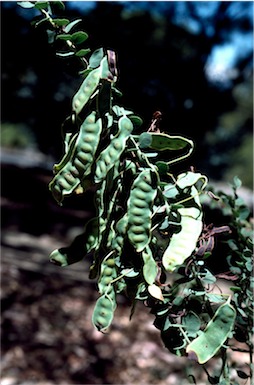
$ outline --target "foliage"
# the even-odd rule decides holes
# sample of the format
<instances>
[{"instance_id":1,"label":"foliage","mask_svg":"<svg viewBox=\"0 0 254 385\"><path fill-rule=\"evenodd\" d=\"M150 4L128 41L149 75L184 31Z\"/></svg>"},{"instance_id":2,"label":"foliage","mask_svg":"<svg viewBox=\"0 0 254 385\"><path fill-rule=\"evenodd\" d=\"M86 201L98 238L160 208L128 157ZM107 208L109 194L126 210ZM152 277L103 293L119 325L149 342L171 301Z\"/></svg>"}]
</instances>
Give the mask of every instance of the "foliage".
<instances>
[{"instance_id":1,"label":"foliage","mask_svg":"<svg viewBox=\"0 0 254 385\"><path fill-rule=\"evenodd\" d=\"M123 107L120 102L121 93L116 86L118 75L116 53L110 49L99 48L91 53L90 49L83 46L89 36L77 28L80 20L53 18L53 8L64 8L63 2L20 2L21 6L36 8L44 17L36 21L35 27L43 23L47 30L49 42L55 44L61 42L57 55L66 58L74 56L85 66L81 73L83 81L72 99L71 112L62 125L65 153L60 162L54 166L54 176L49 186L53 196L60 205L71 195L85 194L88 189L94 189L96 214L86 225L83 233L76 237L70 246L54 250L50 256L50 261L63 267L82 260L86 256L92 255L93 261L90 270L90 279L97 279L99 297L95 305L92 320L95 327L105 333L113 321L117 303L117 297L121 292L132 300L131 317L134 312L137 301L143 302L155 317L154 326L160 330L162 339L168 351L179 356L186 356L198 362L207 371L205 364L215 356L222 357L222 366L219 374L207 375L210 383L231 384L226 351L234 347L234 338L246 342L251 357L253 350L251 340L252 327L251 290L252 253L251 228L248 219L250 214L236 192L241 182L235 177L232 197L222 193L218 196L210 192L204 192L208 177L192 169L175 174L174 165L190 156L194 147L193 141L184 137L168 135L160 131L161 112L154 112L150 125L144 133L143 120L132 111ZM221 233L231 234L227 241L229 250L227 260L230 272L215 276L208 266L214 245L214 238ZM233 218L227 226L216 227L204 224L203 209L199 199L202 194L207 194ZM233 280L235 285L231 288L231 295L211 291L217 284L217 278ZM251 376L241 371L240 376Z\"/></svg>"}]
</instances>

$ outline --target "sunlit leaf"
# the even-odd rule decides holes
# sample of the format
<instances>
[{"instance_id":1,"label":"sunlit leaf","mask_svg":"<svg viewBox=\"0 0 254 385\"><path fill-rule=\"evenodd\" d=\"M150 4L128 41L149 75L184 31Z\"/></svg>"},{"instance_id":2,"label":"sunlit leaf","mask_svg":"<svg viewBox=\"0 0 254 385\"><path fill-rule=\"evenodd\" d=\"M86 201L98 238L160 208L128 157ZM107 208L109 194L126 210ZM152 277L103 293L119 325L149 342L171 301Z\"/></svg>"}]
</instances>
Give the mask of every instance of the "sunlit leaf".
<instances>
[{"instance_id":1,"label":"sunlit leaf","mask_svg":"<svg viewBox=\"0 0 254 385\"><path fill-rule=\"evenodd\" d=\"M17 2L18 5L24 8L31 8L35 7L35 4L29 1L20 1L22 2Z\"/></svg>"},{"instance_id":2,"label":"sunlit leaf","mask_svg":"<svg viewBox=\"0 0 254 385\"><path fill-rule=\"evenodd\" d=\"M153 284L148 286L148 291L151 296L162 301L164 301L164 300L161 289L160 288L160 287L155 284Z\"/></svg>"},{"instance_id":3,"label":"sunlit leaf","mask_svg":"<svg viewBox=\"0 0 254 385\"><path fill-rule=\"evenodd\" d=\"M70 22L66 25L64 29L66 33L69 33L74 26L78 24L78 23L82 21L82 19L78 19L76 20L75 20L71 22Z\"/></svg>"},{"instance_id":4,"label":"sunlit leaf","mask_svg":"<svg viewBox=\"0 0 254 385\"><path fill-rule=\"evenodd\" d=\"M95 50L91 56L89 60L89 67L92 68L97 68L99 66L102 59L104 55L103 48L98 48L100 49Z\"/></svg>"}]
</instances>

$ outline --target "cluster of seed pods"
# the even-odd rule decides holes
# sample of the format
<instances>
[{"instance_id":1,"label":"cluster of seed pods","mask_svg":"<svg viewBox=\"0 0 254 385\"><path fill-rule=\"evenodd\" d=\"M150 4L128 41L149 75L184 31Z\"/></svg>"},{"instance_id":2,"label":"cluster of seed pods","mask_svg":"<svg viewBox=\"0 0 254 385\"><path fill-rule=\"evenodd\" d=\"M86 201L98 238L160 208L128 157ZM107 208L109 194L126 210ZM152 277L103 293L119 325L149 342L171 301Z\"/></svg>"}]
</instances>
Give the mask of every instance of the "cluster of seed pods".
<instances>
[{"instance_id":1,"label":"cluster of seed pods","mask_svg":"<svg viewBox=\"0 0 254 385\"><path fill-rule=\"evenodd\" d=\"M105 332L111 324L117 304L117 293L128 290L134 292L134 300L139 297L142 291L152 297L163 302L163 291L157 281L157 277L161 269L172 272L185 262L195 249L198 238L202 230L202 213L197 185L204 176L193 172L179 175L173 185L175 196L168 194L169 185L165 180L165 174L161 174L161 169L149 156L149 151L172 151L191 146L193 142L178 136L174 137L166 134L151 133L138 136L133 133L137 119L132 112L116 105L112 106L114 81L108 74L106 55L101 61L100 66L90 71L72 100L72 113L76 118L76 122L83 121L79 126L79 132L67 133L65 140L65 154L62 160L54 167L55 175L49 186L53 196L60 205L64 198L72 194L81 186L85 194L87 184L95 188L94 201L96 215L86 226L83 233L75 238L71 245L53 251L49 257L52 262L61 266L65 266L80 261L88 254L92 254L93 258L89 277L97 279L99 296L94 309L92 320L93 324L98 330ZM173 211L177 216L177 220L180 231L171 234L162 249L159 245L158 235L164 228L162 224L168 221ZM103 104L103 108L99 108L103 98L108 98ZM105 104L112 107L105 111ZM177 202L178 196L181 202Z\"/></svg>"}]
</instances>

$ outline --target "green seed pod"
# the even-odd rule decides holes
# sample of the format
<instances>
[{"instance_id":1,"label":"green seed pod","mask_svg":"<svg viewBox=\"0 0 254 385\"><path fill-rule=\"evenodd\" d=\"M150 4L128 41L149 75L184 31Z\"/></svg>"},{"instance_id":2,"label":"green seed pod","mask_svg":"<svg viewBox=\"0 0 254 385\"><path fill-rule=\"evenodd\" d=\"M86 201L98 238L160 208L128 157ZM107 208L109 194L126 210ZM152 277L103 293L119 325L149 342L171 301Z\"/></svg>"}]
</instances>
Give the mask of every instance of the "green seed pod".
<instances>
[{"instance_id":1,"label":"green seed pod","mask_svg":"<svg viewBox=\"0 0 254 385\"><path fill-rule=\"evenodd\" d=\"M229 336L233 328L236 316L236 311L232 305L231 306L228 300L227 302L220 306L215 313L213 318L209 322L206 327L204 331L187 346L186 351L189 355L190 358L194 358L201 364L205 363L216 354L225 342Z\"/></svg>"},{"instance_id":2,"label":"green seed pod","mask_svg":"<svg viewBox=\"0 0 254 385\"><path fill-rule=\"evenodd\" d=\"M91 168L96 150L98 146L102 129L102 120L100 119L96 120L96 113L94 110L85 120L81 126L80 131L75 143L75 147L71 158L49 184L49 188L57 202L61 203L65 195L70 195L75 190L86 176L91 172Z\"/></svg>"},{"instance_id":3,"label":"green seed pod","mask_svg":"<svg viewBox=\"0 0 254 385\"><path fill-rule=\"evenodd\" d=\"M72 107L76 114L79 114L81 110L82 110L89 100L95 91L99 84L101 72L100 68L96 68L90 72L84 80L80 87L78 91L74 96L72 102Z\"/></svg>"},{"instance_id":4,"label":"green seed pod","mask_svg":"<svg viewBox=\"0 0 254 385\"><path fill-rule=\"evenodd\" d=\"M139 144L140 148L150 148L157 151L172 150L179 150L183 149L188 145L192 146L193 148L193 143L192 141L180 136L171 136L163 133L159 133L143 132L139 137Z\"/></svg>"},{"instance_id":5,"label":"green seed pod","mask_svg":"<svg viewBox=\"0 0 254 385\"><path fill-rule=\"evenodd\" d=\"M85 256L87 254L93 250L96 246L98 239L98 219L93 217L87 224L83 233L77 236L73 241L70 246L54 250L50 255L50 262L51 262L62 267L64 267L77 262L81 261Z\"/></svg>"},{"instance_id":6,"label":"green seed pod","mask_svg":"<svg viewBox=\"0 0 254 385\"><path fill-rule=\"evenodd\" d=\"M53 168L54 174L57 174L68 162L71 158L73 154L75 147L78 135L78 133L76 133L69 142L68 145L66 143L66 153L62 159L59 163L54 165ZM67 133L66 135L68 135Z\"/></svg>"},{"instance_id":7,"label":"green seed pod","mask_svg":"<svg viewBox=\"0 0 254 385\"><path fill-rule=\"evenodd\" d=\"M199 237L202 231L203 224L202 221L202 214L199 209L193 207L188 208L179 208L178 211L181 216L181 231L178 233L174 233L171 238L168 246L163 255L162 260L163 265L168 272L173 272L177 266L181 265L191 254L194 250L196 246Z\"/></svg>"},{"instance_id":8,"label":"green seed pod","mask_svg":"<svg viewBox=\"0 0 254 385\"><path fill-rule=\"evenodd\" d=\"M113 319L114 314L114 310L115 310L113 301L106 295L102 295L97 301L93 312L92 319L92 321L94 326L98 331L105 332L111 324Z\"/></svg>"},{"instance_id":9,"label":"green seed pod","mask_svg":"<svg viewBox=\"0 0 254 385\"><path fill-rule=\"evenodd\" d=\"M129 240L135 248L137 252L143 251L146 246L150 242L151 236L151 221L152 209L153 203L157 193L157 183L158 181L156 172L150 169L144 169L138 176L134 181L131 189L129 198L127 203L128 213L128 230L127 232ZM140 199L142 195L143 199Z\"/></svg>"},{"instance_id":10,"label":"green seed pod","mask_svg":"<svg viewBox=\"0 0 254 385\"><path fill-rule=\"evenodd\" d=\"M100 294L109 294L110 289L111 291L112 285L105 282L107 281L108 283L108 277L110 277L112 282L117 276L117 273L115 263L113 263L114 259L110 258L108 263L108 256L106 256L102 262L101 265L100 272L100 276L98 282L98 286ZM114 299L115 295L114 293L112 299ZM106 277L106 281L105 280Z\"/></svg>"},{"instance_id":11,"label":"green seed pod","mask_svg":"<svg viewBox=\"0 0 254 385\"><path fill-rule=\"evenodd\" d=\"M128 220L127 214L125 214L117 223L116 225L115 236L112 241L112 246L111 244L112 249L117 251L118 255L121 255L124 242L125 235L127 230Z\"/></svg>"},{"instance_id":12,"label":"green seed pod","mask_svg":"<svg viewBox=\"0 0 254 385\"><path fill-rule=\"evenodd\" d=\"M96 161L95 179L95 183L100 183L104 179L105 179L107 174L112 167L117 163L126 146L126 142L130 135L133 129L133 125L130 119L126 116L123 116L119 119L118 124L119 130L116 136L112 138L110 143L107 148L103 150Z\"/></svg>"}]
</instances>

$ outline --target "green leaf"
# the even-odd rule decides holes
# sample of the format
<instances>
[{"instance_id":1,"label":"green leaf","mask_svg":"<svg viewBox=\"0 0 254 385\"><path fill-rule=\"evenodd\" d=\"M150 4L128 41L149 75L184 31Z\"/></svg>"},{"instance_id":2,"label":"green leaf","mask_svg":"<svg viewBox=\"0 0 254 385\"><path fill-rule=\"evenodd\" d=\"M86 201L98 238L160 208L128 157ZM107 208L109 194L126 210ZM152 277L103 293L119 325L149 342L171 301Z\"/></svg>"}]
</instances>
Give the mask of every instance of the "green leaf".
<instances>
[{"instance_id":1,"label":"green leaf","mask_svg":"<svg viewBox=\"0 0 254 385\"><path fill-rule=\"evenodd\" d=\"M69 22L69 20L64 18L62 19L55 19L53 20L56 25L59 26L64 26L68 24Z\"/></svg>"},{"instance_id":2,"label":"green leaf","mask_svg":"<svg viewBox=\"0 0 254 385\"><path fill-rule=\"evenodd\" d=\"M132 115L129 117L135 127L140 127L143 123L143 121L140 117L135 115Z\"/></svg>"},{"instance_id":3,"label":"green leaf","mask_svg":"<svg viewBox=\"0 0 254 385\"><path fill-rule=\"evenodd\" d=\"M87 55L87 54L91 52L91 49L87 48L89 49L82 49L76 52L75 55L79 57L83 57Z\"/></svg>"},{"instance_id":4,"label":"green leaf","mask_svg":"<svg viewBox=\"0 0 254 385\"><path fill-rule=\"evenodd\" d=\"M100 49L95 50L91 56L89 60L89 67L94 69L95 68L99 67L101 61L104 55L103 48L98 48Z\"/></svg>"},{"instance_id":5,"label":"green leaf","mask_svg":"<svg viewBox=\"0 0 254 385\"><path fill-rule=\"evenodd\" d=\"M194 312L190 311L187 315L183 317L182 322L186 329L186 333L187 332L189 336L195 337L197 334L197 333L201 326L201 322L199 318Z\"/></svg>"},{"instance_id":6,"label":"green leaf","mask_svg":"<svg viewBox=\"0 0 254 385\"><path fill-rule=\"evenodd\" d=\"M63 41L71 40L71 34L58 34L56 37L56 39L65 40Z\"/></svg>"},{"instance_id":7,"label":"green leaf","mask_svg":"<svg viewBox=\"0 0 254 385\"><path fill-rule=\"evenodd\" d=\"M39 10L46 9L48 9L49 5L49 2L45 1L47 2L41 1L37 1L35 4L35 8Z\"/></svg>"},{"instance_id":8,"label":"green leaf","mask_svg":"<svg viewBox=\"0 0 254 385\"><path fill-rule=\"evenodd\" d=\"M179 193L179 192L175 185L173 184L168 184L164 187L163 194L166 198L167 198L171 199L176 197ZM156 164L157 165L158 161Z\"/></svg>"},{"instance_id":9,"label":"green leaf","mask_svg":"<svg viewBox=\"0 0 254 385\"><path fill-rule=\"evenodd\" d=\"M20 1L22 2L17 2L18 5L24 8L34 8L35 6L35 4L29 1Z\"/></svg>"},{"instance_id":10,"label":"green leaf","mask_svg":"<svg viewBox=\"0 0 254 385\"><path fill-rule=\"evenodd\" d=\"M232 187L235 189L237 189L241 187L242 186L242 182L238 176L236 176L233 178L233 182Z\"/></svg>"},{"instance_id":11,"label":"green leaf","mask_svg":"<svg viewBox=\"0 0 254 385\"><path fill-rule=\"evenodd\" d=\"M77 24L82 21L82 19L79 19L75 20L66 25L64 29L66 33L69 33L73 27Z\"/></svg>"},{"instance_id":12,"label":"green leaf","mask_svg":"<svg viewBox=\"0 0 254 385\"><path fill-rule=\"evenodd\" d=\"M80 44L84 42L88 38L88 34L82 31L78 31L78 32L73 33L71 37L71 41L76 44Z\"/></svg>"},{"instance_id":13,"label":"green leaf","mask_svg":"<svg viewBox=\"0 0 254 385\"><path fill-rule=\"evenodd\" d=\"M216 278L210 271L206 269L206 271L204 275L205 276L201 276L202 281L206 284L214 284L216 282Z\"/></svg>"},{"instance_id":14,"label":"green leaf","mask_svg":"<svg viewBox=\"0 0 254 385\"><path fill-rule=\"evenodd\" d=\"M158 161L157 163L156 161L156 166L158 169L159 174L162 175L167 175L167 174L169 171L169 167L167 163L162 161Z\"/></svg>"}]
</instances>

